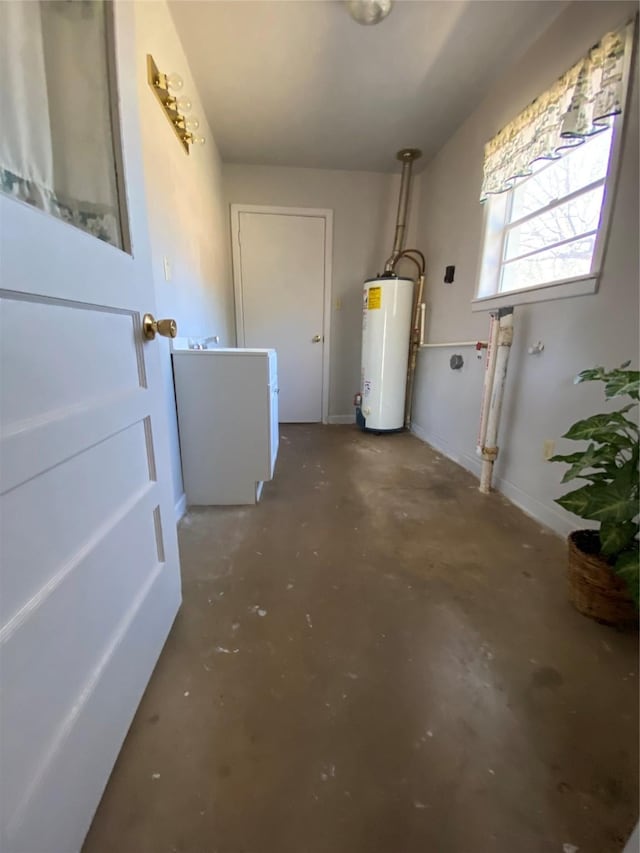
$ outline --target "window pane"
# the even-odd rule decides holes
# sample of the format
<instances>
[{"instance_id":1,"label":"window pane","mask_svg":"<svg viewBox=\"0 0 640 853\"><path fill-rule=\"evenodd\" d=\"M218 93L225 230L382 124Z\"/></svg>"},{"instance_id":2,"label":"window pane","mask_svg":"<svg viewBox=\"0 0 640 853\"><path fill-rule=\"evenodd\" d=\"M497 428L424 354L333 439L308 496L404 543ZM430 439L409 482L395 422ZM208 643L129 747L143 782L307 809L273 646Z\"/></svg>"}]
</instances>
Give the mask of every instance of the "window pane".
<instances>
[{"instance_id":1,"label":"window pane","mask_svg":"<svg viewBox=\"0 0 640 853\"><path fill-rule=\"evenodd\" d=\"M563 197L606 176L612 137L612 127L597 134L564 155L558 160L547 166L541 166L539 171L516 187L514 191L512 212L510 222L534 212Z\"/></svg>"},{"instance_id":2,"label":"window pane","mask_svg":"<svg viewBox=\"0 0 640 853\"><path fill-rule=\"evenodd\" d=\"M573 277L589 274L595 245L595 234L547 250L531 257L515 261L503 267L501 291L506 292Z\"/></svg>"},{"instance_id":3,"label":"window pane","mask_svg":"<svg viewBox=\"0 0 640 853\"><path fill-rule=\"evenodd\" d=\"M120 247L122 243L109 86L106 4L100 0L31 2L9 1L0 3L0 72L4 84L0 88L0 109L4 124L0 140L0 190L37 207L105 241Z\"/></svg>"},{"instance_id":4,"label":"window pane","mask_svg":"<svg viewBox=\"0 0 640 853\"><path fill-rule=\"evenodd\" d=\"M589 232L597 230L599 222L604 192L604 184L523 223L508 232L505 253L505 261Z\"/></svg>"}]
</instances>

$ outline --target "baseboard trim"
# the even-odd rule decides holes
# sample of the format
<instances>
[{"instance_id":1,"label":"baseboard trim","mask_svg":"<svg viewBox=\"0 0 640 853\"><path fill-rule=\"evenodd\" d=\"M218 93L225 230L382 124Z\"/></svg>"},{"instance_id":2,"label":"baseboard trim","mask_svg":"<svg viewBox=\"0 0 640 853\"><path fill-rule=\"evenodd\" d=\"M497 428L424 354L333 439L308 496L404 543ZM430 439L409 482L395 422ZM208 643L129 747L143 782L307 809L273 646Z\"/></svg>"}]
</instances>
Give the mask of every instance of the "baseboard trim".
<instances>
[{"instance_id":1,"label":"baseboard trim","mask_svg":"<svg viewBox=\"0 0 640 853\"><path fill-rule=\"evenodd\" d=\"M576 527L569 520L524 491L507 479L499 477L493 477L493 488L502 494L526 514L559 535L565 537ZM478 477L480 476L481 460L477 457L470 454L457 452L443 439L439 436L432 434L417 424L412 423L410 430L418 438Z\"/></svg>"},{"instance_id":2,"label":"baseboard trim","mask_svg":"<svg viewBox=\"0 0 640 853\"><path fill-rule=\"evenodd\" d=\"M175 518L177 524L185 514L187 507L187 500L186 493L183 493L180 498L176 501L175 506Z\"/></svg>"},{"instance_id":3,"label":"baseboard trim","mask_svg":"<svg viewBox=\"0 0 640 853\"><path fill-rule=\"evenodd\" d=\"M564 538L572 531L576 529L576 525L555 512L537 499L522 490L510 481L496 476L493 482L494 488L500 492L527 515L550 529Z\"/></svg>"},{"instance_id":4,"label":"baseboard trim","mask_svg":"<svg viewBox=\"0 0 640 853\"><path fill-rule=\"evenodd\" d=\"M413 422L410 427L410 431L418 438L467 470L479 477L481 468L481 462L479 458L470 454L456 452L445 440L438 436L430 433L426 430Z\"/></svg>"},{"instance_id":5,"label":"baseboard trim","mask_svg":"<svg viewBox=\"0 0 640 853\"><path fill-rule=\"evenodd\" d=\"M330 415L328 418L328 424L332 425L349 424L355 424L355 414L350 414L346 415Z\"/></svg>"}]
</instances>

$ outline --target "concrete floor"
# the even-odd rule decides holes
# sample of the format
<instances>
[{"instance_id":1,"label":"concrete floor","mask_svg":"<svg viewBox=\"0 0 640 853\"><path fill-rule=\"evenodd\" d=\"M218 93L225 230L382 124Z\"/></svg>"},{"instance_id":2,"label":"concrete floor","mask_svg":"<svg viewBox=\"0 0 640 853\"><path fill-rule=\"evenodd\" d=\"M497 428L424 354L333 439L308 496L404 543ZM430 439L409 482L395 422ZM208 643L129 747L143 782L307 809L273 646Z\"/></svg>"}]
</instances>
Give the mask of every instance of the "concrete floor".
<instances>
[{"instance_id":1,"label":"concrete floor","mask_svg":"<svg viewBox=\"0 0 640 853\"><path fill-rule=\"evenodd\" d=\"M257 507L204 509L189 512L180 527L184 602L127 738L85 844L84 853L470 853L618 853L638 816L637 638L591 622L574 611L565 599L565 544L498 495L480 496L475 478L409 435L368 436L350 427L284 426L277 472Z\"/></svg>"}]
</instances>

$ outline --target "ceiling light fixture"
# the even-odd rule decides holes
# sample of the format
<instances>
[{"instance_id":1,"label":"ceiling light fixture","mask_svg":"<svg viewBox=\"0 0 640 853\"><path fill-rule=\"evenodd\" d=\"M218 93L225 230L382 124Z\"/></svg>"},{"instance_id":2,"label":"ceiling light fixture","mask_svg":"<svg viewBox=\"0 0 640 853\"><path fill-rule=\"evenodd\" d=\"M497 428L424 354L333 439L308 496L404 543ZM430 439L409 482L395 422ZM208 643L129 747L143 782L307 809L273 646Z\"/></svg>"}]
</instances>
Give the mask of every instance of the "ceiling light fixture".
<instances>
[{"instance_id":1,"label":"ceiling light fixture","mask_svg":"<svg viewBox=\"0 0 640 853\"><path fill-rule=\"evenodd\" d=\"M373 25L378 23L388 16L392 8L393 0L347 0L346 5L351 17L357 22L363 25Z\"/></svg>"}]
</instances>

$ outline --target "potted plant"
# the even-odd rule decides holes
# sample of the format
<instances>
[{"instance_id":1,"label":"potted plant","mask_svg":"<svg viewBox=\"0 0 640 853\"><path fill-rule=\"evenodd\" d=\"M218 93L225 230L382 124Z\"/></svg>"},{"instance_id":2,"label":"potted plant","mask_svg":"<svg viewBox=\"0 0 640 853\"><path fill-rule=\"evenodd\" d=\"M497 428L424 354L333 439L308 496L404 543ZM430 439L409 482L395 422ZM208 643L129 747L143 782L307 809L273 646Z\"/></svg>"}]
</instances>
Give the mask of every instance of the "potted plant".
<instances>
[{"instance_id":1,"label":"potted plant","mask_svg":"<svg viewBox=\"0 0 640 853\"><path fill-rule=\"evenodd\" d=\"M577 530L570 534L568 575L570 600L580 612L604 623L619 625L637 622L639 587L639 545L638 541L639 491L638 465L639 459L639 427L632 413L637 405L640 389L640 372L628 369L630 361L609 372L601 367L582 371L575 379L576 384L588 381L603 381L606 401L619 397L629 397L632 401L621 408L597 414L573 424L562 438L589 442L587 448L570 454L553 456L550 460L570 465L562 480L563 484L578 478L587 482L557 499L558 504L581 518L597 523L595 529Z\"/></svg>"}]
</instances>

